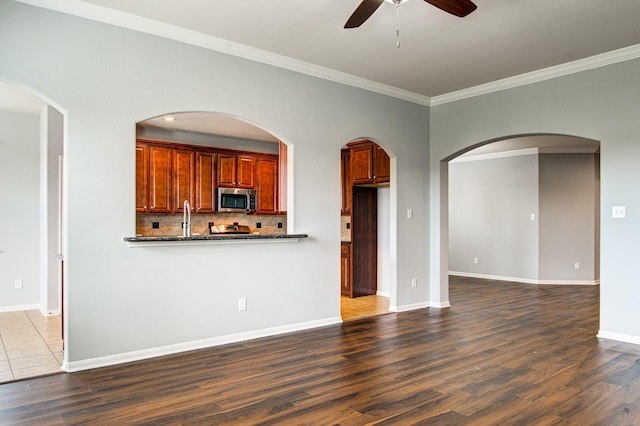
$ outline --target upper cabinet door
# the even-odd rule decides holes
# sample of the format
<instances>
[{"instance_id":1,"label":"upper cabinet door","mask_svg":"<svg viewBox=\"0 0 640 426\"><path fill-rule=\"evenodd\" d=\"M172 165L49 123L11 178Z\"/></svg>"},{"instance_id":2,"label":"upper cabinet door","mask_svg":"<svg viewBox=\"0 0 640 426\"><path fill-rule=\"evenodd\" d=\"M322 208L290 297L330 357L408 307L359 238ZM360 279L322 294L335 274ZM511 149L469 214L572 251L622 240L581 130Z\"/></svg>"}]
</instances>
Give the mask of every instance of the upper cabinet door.
<instances>
[{"instance_id":1,"label":"upper cabinet door","mask_svg":"<svg viewBox=\"0 0 640 426\"><path fill-rule=\"evenodd\" d=\"M237 171L237 156L232 154L218 154L218 185L225 187L236 187Z\"/></svg>"},{"instance_id":2,"label":"upper cabinet door","mask_svg":"<svg viewBox=\"0 0 640 426\"><path fill-rule=\"evenodd\" d=\"M375 159L374 163L375 167L374 175L374 179L376 183L381 183L390 182L390 159L388 155L383 148L375 144Z\"/></svg>"},{"instance_id":3,"label":"upper cabinet door","mask_svg":"<svg viewBox=\"0 0 640 426\"><path fill-rule=\"evenodd\" d=\"M350 158L351 166L352 182L354 185L363 184L368 184L373 182L373 145L369 142L364 143L360 143L350 146Z\"/></svg>"},{"instance_id":4,"label":"upper cabinet door","mask_svg":"<svg viewBox=\"0 0 640 426\"><path fill-rule=\"evenodd\" d=\"M249 156L237 155L237 188L244 188L255 189L256 185L256 158Z\"/></svg>"},{"instance_id":5,"label":"upper cabinet door","mask_svg":"<svg viewBox=\"0 0 640 426\"><path fill-rule=\"evenodd\" d=\"M148 211L151 213L171 213L171 156L172 150L168 148L149 146L149 190L148 194L149 200L149 207Z\"/></svg>"},{"instance_id":6,"label":"upper cabinet door","mask_svg":"<svg viewBox=\"0 0 640 426\"><path fill-rule=\"evenodd\" d=\"M352 179L352 185L378 184L390 182L390 159L385 150L373 142L366 140L348 143L350 154L350 159Z\"/></svg>"},{"instance_id":7,"label":"upper cabinet door","mask_svg":"<svg viewBox=\"0 0 640 426\"><path fill-rule=\"evenodd\" d=\"M216 154L205 152L196 152L196 177L195 182L196 186L195 205L195 209L196 213L214 213L216 205L216 194L215 190L216 184L215 180L216 172L215 166L216 162Z\"/></svg>"},{"instance_id":8,"label":"upper cabinet door","mask_svg":"<svg viewBox=\"0 0 640 426\"><path fill-rule=\"evenodd\" d=\"M148 187L149 165L149 150L147 146L136 145L136 212L147 212L148 206Z\"/></svg>"},{"instance_id":9,"label":"upper cabinet door","mask_svg":"<svg viewBox=\"0 0 640 426\"><path fill-rule=\"evenodd\" d=\"M177 149L173 151L173 179L174 199L173 212L184 213L184 201L188 201L191 207L191 211L194 211L195 191L195 151Z\"/></svg>"},{"instance_id":10,"label":"upper cabinet door","mask_svg":"<svg viewBox=\"0 0 640 426\"><path fill-rule=\"evenodd\" d=\"M257 180L256 184L257 194L257 204L256 208L258 214L274 214L278 212L278 159L259 158L256 160Z\"/></svg>"}]
</instances>

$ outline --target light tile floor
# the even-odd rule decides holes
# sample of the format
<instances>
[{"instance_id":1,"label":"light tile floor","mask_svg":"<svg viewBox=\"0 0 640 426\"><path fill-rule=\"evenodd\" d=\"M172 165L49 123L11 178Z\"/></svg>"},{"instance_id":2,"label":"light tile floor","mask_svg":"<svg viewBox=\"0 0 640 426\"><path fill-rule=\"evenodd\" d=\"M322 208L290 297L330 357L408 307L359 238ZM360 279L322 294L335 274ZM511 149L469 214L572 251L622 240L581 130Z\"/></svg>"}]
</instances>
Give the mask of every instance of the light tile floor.
<instances>
[{"instance_id":1,"label":"light tile floor","mask_svg":"<svg viewBox=\"0 0 640 426\"><path fill-rule=\"evenodd\" d=\"M63 361L63 347L61 335L61 316L43 316L38 309L25 311L5 312L0 312L0 383L32 377L61 372L60 367Z\"/></svg>"}]
</instances>

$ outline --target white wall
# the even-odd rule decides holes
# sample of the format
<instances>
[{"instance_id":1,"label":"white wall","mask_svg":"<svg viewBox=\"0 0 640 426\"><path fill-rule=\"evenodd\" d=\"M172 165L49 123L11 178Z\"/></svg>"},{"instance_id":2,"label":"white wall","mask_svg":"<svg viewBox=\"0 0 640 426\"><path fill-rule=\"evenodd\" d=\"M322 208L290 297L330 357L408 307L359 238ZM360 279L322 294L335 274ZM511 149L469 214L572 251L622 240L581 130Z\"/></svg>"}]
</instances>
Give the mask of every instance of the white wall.
<instances>
[{"instance_id":1,"label":"white wall","mask_svg":"<svg viewBox=\"0 0 640 426\"><path fill-rule=\"evenodd\" d=\"M391 245L390 234L390 225L391 221L390 214L390 207L391 203L390 196L390 187L381 187L377 189L377 266L377 294L388 297L390 295L391 281L391 258L390 249Z\"/></svg>"},{"instance_id":2,"label":"white wall","mask_svg":"<svg viewBox=\"0 0 640 426\"><path fill-rule=\"evenodd\" d=\"M427 306L429 295L427 286L410 289L410 276L426 283L427 171L428 108L416 104L211 51L6 0L0 4L0 80L20 84L51 100L65 116L65 267L66 361L72 370L260 334L340 321L339 293L340 223L340 147L357 138L370 138L380 142L391 154L398 191L392 195L400 211L412 207L415 220L398 220L396 266L398 287L392 293L392 300L399 308ZM298 244L235 245L147 248L128 248L121 238L135 233L135 122L173 111L208 111L225 113L259 126L291 145L293 197L289 199L289 215L296 227L288 232L308 233L310 238ZM248 309L242 313L237 310L237 298L246 296Z\"/></svg>"},{"instance_id":3,"label":"white wall","mask_svg":"<svg viewBox=\"0 0 640 426\"><path fill-rule=\"evenodd\" d=\"M530 154L474 161L452 162L449 166L449 271L458 274L517 281L534 282L538 280L538 220L530 221L530 214L538 215L538 154Z\"/></svg>"},{"instance_id":4,"label":"white wall","mask_svg":"<svg viewBox=\"0 0 640 426\"><path fill-rule=\"evenodd\" d=\"M39 307L39 116L34 114L0 111L0 297L0 311ZM14 283L16 279L23 279L23 289L15 289Z\"/></svg>"},{"instance_id":5,"label":"white wall","mask_svg":"<svg viewBox=\"0 0 640 426\"><path fill-rule=\"evenodd\" d=\"M446 174L441 176L441 170L446 171L446 164L440 163L462 150L479 143L516 135L550 133L570 135L601 141L601 271L600 336L640 343L640 312L637 308L637 302L640 298L640 288L637 284L637 255L640 251L640 199L637 195L640 172L636 162L640 155L640 86L637 77L640 73L640 60L628 61L520 87L431 107L430 145L431 249L431 290L440 292L448 300L446 268L448 248L446 237L446 220L439 217L442 210L446 219L446 204L441 204L441 198L446 199ZM611 212L612 205L625 205L628 212L626 219L612 219Z\"/></svg>"},{"instance_id":6,"label":"white wall","mask_svg":"<svg viewBox=\"0 0 640 426\"><path fill-rule=\"evenodd\" d=\"M39 155L40 193L40 201L39 210L40 222L39 227L40 247L40 309L45 314L60 314L60 262L57 254L61 254L60 245L60 157L63 153L63 117L61 113L48 105L40 114L40 151Z\"/></svg>"}]
</instances>

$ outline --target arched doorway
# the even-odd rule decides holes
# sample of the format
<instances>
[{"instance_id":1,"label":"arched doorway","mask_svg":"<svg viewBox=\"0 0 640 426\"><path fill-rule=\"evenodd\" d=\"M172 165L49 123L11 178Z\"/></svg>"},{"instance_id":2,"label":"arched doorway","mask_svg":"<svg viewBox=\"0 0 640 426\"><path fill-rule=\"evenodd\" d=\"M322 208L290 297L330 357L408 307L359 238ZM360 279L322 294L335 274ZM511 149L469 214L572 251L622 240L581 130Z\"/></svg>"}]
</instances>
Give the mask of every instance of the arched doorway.
<instances>
[{"instance_id":1,"label":"arched doorway","mask_svg":"<svg viewBox=\"0 0 640 426\"><path fill-rule=\"evenodd\" d=\"M394 307L395 283L392 264L394 245L392 221L394 181L392 177L392 159L383 146L370 139L357 139L342 147L341 152L341 292L341 314L343 321L387 313Z\"/></svg>"},{"instance_id":2,"label":"arched doorway","mask_svg":"<svg viewBox=\"0 0 640 426\"><path fill-rule=\"evenodd\" d=\"M537 284L570 284L593 285L599 283L599 142L579 137L549 134L515 136L489 141L468 148L449 157L442 162L441 187L443 201L441 208L447 223L441 228L445 248L441 254L447 273L454 275Z\"/></svg>"}]
</instances>

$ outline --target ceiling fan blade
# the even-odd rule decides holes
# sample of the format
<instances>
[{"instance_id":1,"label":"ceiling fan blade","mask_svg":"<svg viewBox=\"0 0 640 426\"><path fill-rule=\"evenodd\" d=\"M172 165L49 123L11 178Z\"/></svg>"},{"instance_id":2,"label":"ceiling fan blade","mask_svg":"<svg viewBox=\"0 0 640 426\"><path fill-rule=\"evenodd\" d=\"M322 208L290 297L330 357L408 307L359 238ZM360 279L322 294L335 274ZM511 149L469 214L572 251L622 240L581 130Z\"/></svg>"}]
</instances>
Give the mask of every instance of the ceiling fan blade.
<instances>
[{"instance_id":1,"label":"ceiling fan blade","mask_svg":"<svg viewBox=\"0 0 640 426\"><path fill-rule=\"evenodd\" d=\"M468 0L424 0L428 3L444 11L459 17L464 17L474 11L477 7L472 1Z\"/></svg>"},{"instance_id":2,"label":"ceiling fan blade","mask_svg":"<svg viewBox=\"0 0 640 426\"><path fill-rule=\"evenodd\" d=\"M363 0L361 4L359 5L345 24L344 28L354 28L358 27L364 23L377 9L385 0Z\"/></svg>"}]
</instances>

